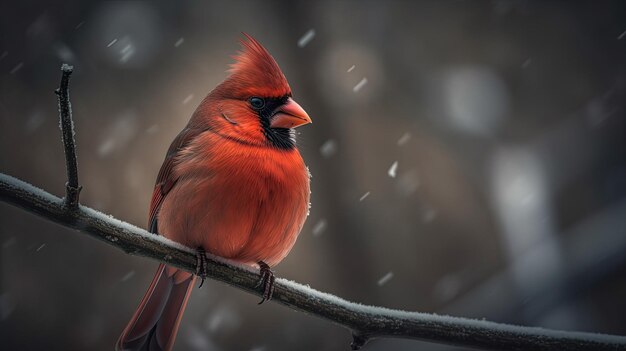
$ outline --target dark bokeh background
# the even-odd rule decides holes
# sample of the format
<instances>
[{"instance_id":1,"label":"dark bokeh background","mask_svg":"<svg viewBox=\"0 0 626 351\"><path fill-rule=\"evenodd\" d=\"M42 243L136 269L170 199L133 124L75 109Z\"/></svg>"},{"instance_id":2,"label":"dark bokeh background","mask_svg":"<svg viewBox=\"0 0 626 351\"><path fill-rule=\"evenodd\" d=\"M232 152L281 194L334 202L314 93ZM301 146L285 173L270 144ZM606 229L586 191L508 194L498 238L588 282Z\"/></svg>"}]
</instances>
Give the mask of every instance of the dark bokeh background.
<instances>
[{"instance_id":1,"label":"dark bokeh background","mask_svg":"<svg viewBox=\"0 0 626 351\"><path fill-rule=\"evenodd\" d=\"M361 303L563 329L626 335L626 2L487 1L199 2L95 2L74 0L53 6L46 1L2 1L0 8L0 170L60 195L64 192L65 172L53 90L58 84L62 61L76 66L70 89L76 126L83 203L132 223L145 226L152 186L166 149L206 93L222 80L242 30L253 35L271 51L290 80L295 96L315 121L300 131L299 145L313 175L311 214L292 253L277 269L277 274ZM110 350L149 283L157 263L125 254L113 248L0 203L0 349L9 350ZM347 330L272 303L256 306L257 298L214 281L193 293L177 342L176 350L346 350L350 341ZM417 341L377 340L368 345L367 350L461 350ZM315 35L308 43L298 42L311 29ZM388 172L397 161L395 178Z\"/></svg>"}]
</instances>

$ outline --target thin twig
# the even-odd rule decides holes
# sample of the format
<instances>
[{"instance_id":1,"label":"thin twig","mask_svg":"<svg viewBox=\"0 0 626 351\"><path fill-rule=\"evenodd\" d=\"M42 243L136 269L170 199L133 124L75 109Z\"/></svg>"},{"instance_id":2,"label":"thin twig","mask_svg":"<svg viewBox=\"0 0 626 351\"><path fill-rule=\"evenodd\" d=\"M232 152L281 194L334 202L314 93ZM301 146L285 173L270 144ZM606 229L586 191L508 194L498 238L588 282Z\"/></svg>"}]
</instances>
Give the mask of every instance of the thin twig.
<instances>
[{"instance_id":1,"label":"thin twig","mask_svg":"<svg viewBox=\"0 0 626 351\"><path fill-rule=\"evenodd\" d=\"M361 347L368 340L379 337L394 337L419 339L433 342L492 350L626 350L626 337L586 333L557 331L531 327L516 326L477 320L403 311L357 304L279 277L276 282L272 301L280 303L294 309L325 319L349 329L354 335L353 348ZM0 200L55 222L88 234L130 254L148 257L192 273L196 272L196 251L87 207L80 205L76 211L68 211L61 199L16 178L0 173ZM257 286L259 271L208 254L208 278L220 281L258 296L263 293Z\"/></svg>"},{"instance_id":2,"label":"thin twig","mask_svg":"<svg viewBox=\"0 0 626 351\"><path fill-rule=\"evenodd\" d=\"M492 350L557 350L568 351L591 350L626 350L626 337L600 334L558 331L532 327L526 327L476 320L396 310L354 303L285 279L276 279L272 300L294 309L325 319L350 330L353 336L352 349L359 349L371 339L381 337L393 337L419 339L433 342ZM65 226L88 234L130 254L148 257L192 273L197 271L196 251L87 207L77 204L79 191L70 107L67 89L71 67L64 65L61 86L59 93L59 102L68 173L67 196L64 200L13 177L0 173L0 200ZM259 271L207 254L207 277L223 282L258 296L262 295L261 287L257 287Z\"/></svg>"},{"instance_id":3,"label":"thin twig","mask_svg":"<svg viewBox=\"0 0 626 351\"><path fill-rule=\"evenodd\" d=\"M352 336L353 340L350 346L352 350L358 350L362 348L369 340L369 338L368 337L361 334L353 331Z\"/></svg>"},{"instance_id":4,"label":"thin twig","mask_svg":"<svg viewBox=\"0 0 626 351\"><path fill-rule=\"evenodd\" d=\"M60 120L59 124L62 132L62 137L66 161L67 174L68 180L66 184L66 192L65 203L68 208L72 209L76 209L78 205L80 192L82 187L78 184L78 173L74 134L74 126L72 116L71 104L69 97L69 80L73 71L73 67L64 63L61 68L62 72L60 87L54 91L58 97L58 103Z\"/></svg>"}]
</instances>

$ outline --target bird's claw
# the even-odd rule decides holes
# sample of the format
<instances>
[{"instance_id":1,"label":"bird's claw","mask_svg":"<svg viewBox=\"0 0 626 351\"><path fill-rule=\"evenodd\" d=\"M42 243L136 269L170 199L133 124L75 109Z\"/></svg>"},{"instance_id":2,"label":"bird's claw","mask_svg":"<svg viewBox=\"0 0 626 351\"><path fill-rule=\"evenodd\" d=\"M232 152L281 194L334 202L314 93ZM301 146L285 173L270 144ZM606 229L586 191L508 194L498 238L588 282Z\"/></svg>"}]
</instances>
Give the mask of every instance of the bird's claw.
<instances>
[{"instance_id":1,"label":"bird's claw","mask_svg":"<svg viewBox=\"0 0 626 351\"><path fill-rule=\"evenodd\" d=\"M197 250L196 255L197 262L196 267L196 276L200 277L201 278L201 282L198 288L201 288L207 276L208 271L208 267L205 250L201 247L200 246Z\"/></svg>"},{"instance_id":2,"label":"bird's claw","mask_svg":"<svg viewBox=\"0 0 626 351\"><path fill-rule=\"evenodd\" d=\"M262 261L261 260L258 264L260 268L260 278L258 282L254 287L257 288L263 286L262 300L258 303L259 305L267 301L271 300L274 290L274 286L275 278L273 273L270 269L269 265Z\"/></svg>"}]
</instances>

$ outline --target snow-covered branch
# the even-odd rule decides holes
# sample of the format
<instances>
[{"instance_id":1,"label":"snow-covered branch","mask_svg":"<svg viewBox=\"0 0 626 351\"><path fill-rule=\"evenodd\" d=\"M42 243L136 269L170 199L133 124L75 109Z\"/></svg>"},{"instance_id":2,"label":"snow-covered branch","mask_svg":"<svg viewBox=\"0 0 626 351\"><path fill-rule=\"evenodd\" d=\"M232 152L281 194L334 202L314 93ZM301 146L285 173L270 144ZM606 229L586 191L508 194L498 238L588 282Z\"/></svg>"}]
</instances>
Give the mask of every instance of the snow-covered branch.
<instances>
[{"instance_id":1,"label":"snow-covered branch","mask_svg":"<svg viewBox=\"0 0 626 351\"><path fill-rule=\"evenodd\" d=\"M584 333L556 331L537 328L523 327L476 320L402 311L357 304L294 282L278 278L272 300L303 312L326 319L351 330L356 337L355 347L371 338L380 337L412 338L435 342L495 350L626 350L626 337ZM20 180L0 173L0 200L16 206L55 222L88 234L130 254L148 257L191 272L196 272L196 251L87 207L80 205L77 210L69 210L64 204L64 200ZM259 271L208 255L208 277L260 296L262 291L256 287Z\"/></svg>"},{"instance_id":2,"label":"snow-covered branch","mask_svg":"<svg viewBox=\"0 0 626 351\"><path fill-rule=\"evenodd\" d=\"M387 309L382 307L366 306L315 290L301 284L278 278L276 282L272 300L294 309L325 319L350 330L353 336L352 348L357 349L373 338L386 337L410 338L439 343L459 345L476 348L494 350L626 350L626 337L609 335L548 330L540 328L516 326L485 321ZM197 267L197 258L194 250L82 205L70 206L72 200L66 201L13 177L0 173L0 200L65 226L90 235L130 254L148 257L193 273ZM261 297L263 287L256 287L259 277L259 271L208 254L208 276ZM68 163L68 176L76 175L75 183L67 185L79 190L77 173L72 173L72 165ZM69 123L61 123L64 135L68 133L65 128L72 125L70 118ZM72 117L68 98L66 116ZM68 157L66 162L75 164L75 158Z\"/></svg>"}]
</instances>

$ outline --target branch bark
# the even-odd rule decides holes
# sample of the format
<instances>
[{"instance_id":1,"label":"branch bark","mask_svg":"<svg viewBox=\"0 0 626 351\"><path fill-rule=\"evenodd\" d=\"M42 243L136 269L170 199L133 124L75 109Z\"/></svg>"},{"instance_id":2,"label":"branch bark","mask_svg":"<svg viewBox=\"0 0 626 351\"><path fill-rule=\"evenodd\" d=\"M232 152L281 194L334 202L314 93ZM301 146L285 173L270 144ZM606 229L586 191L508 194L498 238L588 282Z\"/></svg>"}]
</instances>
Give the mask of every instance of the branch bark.
<instances>
[{"instance_id":1,"label":"branch bark","mask_svg":"<svg viewBox=\"0 0 626 351\"><path fill-rule=\"evenodd\" d=\"M532 327L524 327L470 319L396 310L354 303L285 279L278 278L275 282L275 288L272 300L299 311L325 319L350 330L353 336L352 349L359 349L371 339L382 337L410 338L433 342L491 350L568 350L572 351L587 350L626 350L626 337L591 333L557 331ZM77 171L70 169L76 166L75 152L68 153L68 147L74 149L72 125L68 94L63 95L64 83L66 92L71 67L67 72L64 65L61 87L60 105L63 133L68 165L68 193L64 200L13 177L0 173L0 200L65 226L90 235L130 254L147 257L195 274L197 262L196 251L87 207L78 204L78 191L73 199L69 189L79 189ZM256 287L259 275L257 270L207 254L208 277L228 284L258 296L262 295L261 287ZM66 135L72 136L72 143L67 143ZM64 114L70 121L62 122Z\"/></svg>"},{"instance_id":2,"label":"branch bark","mask_svg":"<svg viewBox=\"0 0 626 351\"><path fill-rule=\"evenodd\" d=\"M74 135L75 135L70 101L69 96L69 79L73 71L73 67L64 63L61 68L62 72L62 76L59 88L55 90L58 100L59 114L60 120L59 125L61 129L65 155L68 180L66 184L66 192L65 203L68 208L73 209L77 209L81 188L78 182L78 175L76 151Z\"/></svg>"}]
</instances>

